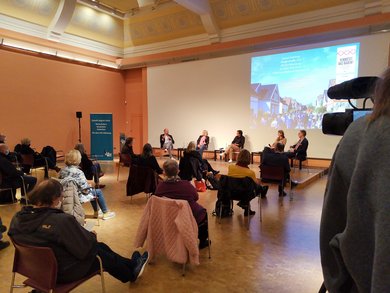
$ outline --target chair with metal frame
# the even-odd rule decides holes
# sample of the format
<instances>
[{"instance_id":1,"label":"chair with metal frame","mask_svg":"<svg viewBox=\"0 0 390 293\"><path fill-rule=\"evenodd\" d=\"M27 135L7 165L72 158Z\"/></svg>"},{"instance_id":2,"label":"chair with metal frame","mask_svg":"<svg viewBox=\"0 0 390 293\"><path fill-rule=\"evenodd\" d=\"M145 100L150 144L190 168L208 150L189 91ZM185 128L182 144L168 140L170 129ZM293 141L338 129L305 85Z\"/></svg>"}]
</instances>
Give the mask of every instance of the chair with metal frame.
<instances>
[{"instance_id":1,"label":"chair with metal frame","mask_svg":"<svg viewBox=\"0 0 390 293\"><path fill-rule=\"evenodd\" d=\"M69 292L91 278L98 274L102 275L101 276L102 292L105 293L105 286L103 266L99 256L97 256L100 265L100 269L76 281L70 283L58 284L57 281L57 276L58 266L56 258L53 251L50 247L39 247L22 244L17 242L11 238L11 240L15 248L15 252L12 273L12 277L10 289L10 293L12 293L14 288L19 288L30 287L43 292L48 292L65 293ZM28 278L28 279L23 282L23 285L15 285L15 279L16 273L20 274Z\"/></svg>"},{"instance_id":2,"label":"chair with metal frame","mask_svg":"<svg viewBox=\"0 0 390 293\"><path fill-rule=\"evenodd\" d=\"M259 166L260 170L260 177L262 181L267 182L275 182L282 186L283 187L282 191L283 190L287 180L284 168L283 166L271 166L262 164ZM291 201L292 199L292 185L290 183L289 197Z\"/></svg>"},{"instance_id":3,"label":"chair with metal frame","mask_svg":"<svg viewBox=\"0 0 390 293\"><path fill-rule=\"evenodd\" d=\"M133 164L129 170L129 174L126 186L127 196L132 196L144 192L147 196L147 197L151 195L155 192L157 185L158 176L156 172L152 168L144 166L140 166Z\"/></svg>"},{"instance_id":4,"label":"chair with metal frame","mask_svg":"<svg viewBox=\"0 0 390 293\"><path fill-rule=\"evenodd\" d=\"M34 169L35 171L35 177L37 177L37 169L43 168L45 172L45 168L46 169L48 173L49 169L49 168L47 160L45 157L41 157L44 159L45 163L45 165L43 166L34 166L34 155L32 154L20 154L21 159L21 163L22 167L24 165L30 167L30 172L31 174Z\"/></svg>"}]
</instances>

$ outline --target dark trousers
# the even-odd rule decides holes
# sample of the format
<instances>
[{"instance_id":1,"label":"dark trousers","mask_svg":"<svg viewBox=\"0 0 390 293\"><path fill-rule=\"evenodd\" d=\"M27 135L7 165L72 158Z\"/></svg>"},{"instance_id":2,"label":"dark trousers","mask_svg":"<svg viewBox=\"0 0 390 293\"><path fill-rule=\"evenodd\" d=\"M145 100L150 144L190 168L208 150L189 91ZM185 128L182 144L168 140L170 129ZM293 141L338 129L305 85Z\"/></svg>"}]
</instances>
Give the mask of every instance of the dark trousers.
<instances>
[{"instance_id":1,"label":"dark trousers","mask_svg":"<svg viewBox=\"0 0 390 293\"><path fill-rule=\"evenodd\" d=\"M24 194L23 182L20 177L14 177L12 178L8 178L4 180L2 186L12 188L13 190L14 196L15 196L17 188L21 188L21 192L23 196ZM36 184L37 180L38 179L32 176L23 175L23 179L25 184L26 190L27 193L31 191L34 187Z\"/></svg>"},{"instance_id":2,"label":"dark trousers","mask_svg":"<svg viewBox=\"0 0 390 293\"><path fill-rule=\"evenodd\" d=\"M135 261L131 259L123 257L111 250L109 246L101 242L97 242L97 255L101 258L104 271L108 272L112 276L124 283L135 280L137 276L134 273L134 269L136 265ZM96 259L91 268L90 273L97 271L100 268L98 259Z\"/></svg>"},{"instance_id":3,"label":"dark trousers","mask_svg":"<svg viewBox=\"0 0 390 293\"><path fill-rule=\"evenodd\" d=\"M206 242L209 236L208 233L208 219L207 214L206 212L205 218L199 223L198 224L198 238L201 244Z\"/></svg>"}]
</instances>

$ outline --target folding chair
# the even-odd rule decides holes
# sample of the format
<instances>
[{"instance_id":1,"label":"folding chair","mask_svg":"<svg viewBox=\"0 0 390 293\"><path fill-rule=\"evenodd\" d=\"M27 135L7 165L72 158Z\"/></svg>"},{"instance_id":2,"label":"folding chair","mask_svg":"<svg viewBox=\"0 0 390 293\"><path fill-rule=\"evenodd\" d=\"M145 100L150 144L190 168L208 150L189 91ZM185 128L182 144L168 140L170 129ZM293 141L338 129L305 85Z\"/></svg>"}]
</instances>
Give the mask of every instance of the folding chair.
<instances>
[{"instance_id":1,"label":"folding chair","mask_svg":"<svg viewBox=\"0 0 390 293\"><path fill-rule=\"evenodd\" d=\"M278 183L284 188L286 181L284 167L280 166L272 166L261 164L259 168L260 168L260 177L262 181L271 182L269 181ZM292 184L290 183L289 197L291 201L292 199Z\"/></svg>"},{"instance_id":2,"label":"folding chair","mask_svg":"<svg viewBox=\"0 0 390 293\"><path fill-rule=\"evenodd\" d=\"M100 265L100 269L81 279L70 283L61 284L57 284L57 277L58 265L54 253L50 247L38 247L26 245L17 242L11 238L11 240L15 248L14 263L13 262L12 277L10 291L12 293L14 288L23 288L27 286L43 292L48 292L65 293L69 292L91 278L98 274L102 275L101 276L102 292L105 293L105 286L103 270L101 259L97 255ZM16 273L20 274L28 278L28 279L23 282L23 285L15 285L15 279Z\"/></svg>"},{"instance_id":3,"label":"folding chair","mask_svg":"<svg viewBox=\"0 0 390 293\"><path fill-rule=\"evenodd\" d=\"M129 174L126 186L127 196L132 196L142 192L146 193L146 196L154 194L155 190L157 186L157 180L158 176L156 172L152 168L148 167L136 165L132 164L129 170Z\"/></svg>"}]
</instances>

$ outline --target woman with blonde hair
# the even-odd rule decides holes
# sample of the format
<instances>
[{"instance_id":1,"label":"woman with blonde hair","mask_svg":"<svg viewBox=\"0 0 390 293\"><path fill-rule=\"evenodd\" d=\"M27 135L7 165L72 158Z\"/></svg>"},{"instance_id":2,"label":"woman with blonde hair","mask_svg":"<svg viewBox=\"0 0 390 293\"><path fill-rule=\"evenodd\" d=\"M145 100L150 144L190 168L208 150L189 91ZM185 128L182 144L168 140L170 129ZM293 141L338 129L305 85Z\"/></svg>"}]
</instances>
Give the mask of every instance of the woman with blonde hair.
<instances>
[{"instance_id":1,"label":"woman with blonde hair","mask_svg":"<svg viewBox=\"0 0 390 293\"><path fill-rule=\"evenodd\" d=\"M197 140L196 150L199 152L201 157L203 157L203 152L208 149L209 141L208 131L207 130L203 130L202 135L201 134Z\"/></svg>"},{"instance_id":2,"label":"woman with blonde hair","mask_svg":"<svg viewBox=\"0 0 390 293\"><path fill-rule=\"evenodd\" d=\"M65 156L65 161L66 167L61 170L59 174L59 179L72 179L76 184L79 197L81 203L90 202L93 208L95 217L98 217L101 209L102 213L103 220L106 220L115 217L115 213L110 211L109 210L106 204L104 196L101 189L93 189L88 182L83 172L79 167L81 160L81 155L79 151L73 149L68 152Z\"/></svg>"}]
</instances>

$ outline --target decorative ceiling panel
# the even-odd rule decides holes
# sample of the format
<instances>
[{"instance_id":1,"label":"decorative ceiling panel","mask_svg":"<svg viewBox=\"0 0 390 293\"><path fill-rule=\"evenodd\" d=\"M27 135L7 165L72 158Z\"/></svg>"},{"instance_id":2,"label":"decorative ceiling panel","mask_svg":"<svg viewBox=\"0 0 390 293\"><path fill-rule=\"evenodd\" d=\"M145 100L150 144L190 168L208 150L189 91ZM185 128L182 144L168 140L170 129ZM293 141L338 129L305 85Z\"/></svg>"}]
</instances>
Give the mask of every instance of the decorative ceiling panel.
<instances>
[{"instance_id":1,"label":"decorative ceiling panel","mask_svg":"<svg viewBox=\"0 0 390 293\"><path fill-rule=\"evenodd\" d=\"M48 26L53 18L56 12L60 2L60 0L41 0L37 1L25 0L0 0L0 13L6 15L16 18L20 19L36 24L44 26Z\"/></svg>"},{"instance_id":2,"label":"decorative ceiling panel","mask_svg":"<svg viewBox=\"0 0 390 293\"><path fill-rule=\"evenodd\" d=\"M70 22L65 31L67 33L107 44L119 47L123 47L123 21L111 15L104 13L83 5L78 4Z\"/></svg>"},{"instance_id":3,"label":"decorative ceiling panel","mask_svg":"<svg viewBox=\"0 0 390 293\"><path fill-rule=\"evenodd\" d=\"M276 18L326 8L358 1L354 0L284 0L209 0L211 6L218 25L220 29L224 29L232 27Z\"/></svg>"}]
</instances>

